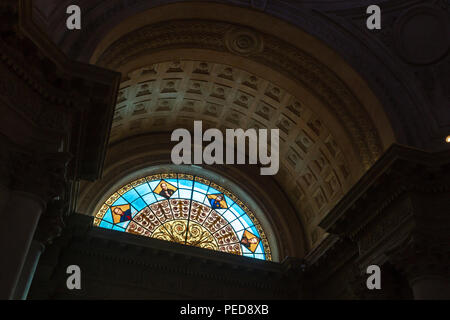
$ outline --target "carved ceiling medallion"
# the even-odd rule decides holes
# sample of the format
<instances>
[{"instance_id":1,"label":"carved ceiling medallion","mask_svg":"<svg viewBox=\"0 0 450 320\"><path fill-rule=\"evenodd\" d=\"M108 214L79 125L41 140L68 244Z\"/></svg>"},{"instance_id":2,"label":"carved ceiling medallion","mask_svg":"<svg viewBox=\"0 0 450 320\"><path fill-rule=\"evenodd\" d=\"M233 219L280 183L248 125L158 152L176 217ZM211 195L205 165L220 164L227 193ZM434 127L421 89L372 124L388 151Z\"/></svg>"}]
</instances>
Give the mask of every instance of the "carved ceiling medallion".
<instances>
[{"instance_id":1,"label":"carved ceiling medallion","mask_svg":"<svg viewBox=\"0 0 450 320\"><path fill-rule=\"evenodd\" d=\"M235 28L226 33L225 40L228 50L238 55L246 56L262 52L264 46L262 38L259 34L247 29Z\"/></svg>"}]
</instances>

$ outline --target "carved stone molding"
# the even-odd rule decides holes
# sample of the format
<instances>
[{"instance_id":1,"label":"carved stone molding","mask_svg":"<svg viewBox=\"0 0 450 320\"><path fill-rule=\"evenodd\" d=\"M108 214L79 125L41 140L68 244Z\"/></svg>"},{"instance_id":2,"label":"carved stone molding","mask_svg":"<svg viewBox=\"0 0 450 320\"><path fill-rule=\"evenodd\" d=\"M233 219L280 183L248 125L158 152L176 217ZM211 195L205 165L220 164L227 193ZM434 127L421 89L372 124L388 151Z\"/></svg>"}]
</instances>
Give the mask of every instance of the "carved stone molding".
<instances>
[{"instance_id":1,"label":"carved stone molding","mask_svg":"<svg viewBox=\"0 0 450 320\"><path fill-rule=\"evenodd\" d=\"M313 280L313 283L317 284L325 281L345 265L353 260L353 259L357 253L357 245L348 239L340 238L334 235L329 235L305 258L306 262L306 273L305 278Z\"/></svg>"},{"instance_id":2,"label":"carved stone molding","mask_svg":"<svg viewBox=\"0 0 450 320\"><path fill-rule=\"evenodd\" d=\"M225 36L225 42L228 49L233 53L238 55L247 56L255 54L262 52L264 48L264 44L261 36L257 33L251 30L247 29L239 28L235 28L227 32Z\"/></svg>"},{"instance_id":3,"label":"carved stone molding","mask_svg":"<svg viewBox=\"0 0 450 320\"><path fill-rule=\"evenodd\" d=\"M39 298L38 295L50 294L55 298L62 298L74 294L66 289L66 266L76 261L83 271L83 282L81 295L93 298L97 293L95 288L102 287L107 283L112 290L102 291L103 297L118 298L126 296L135 297L139 290L121 291L123 285L133 288L145 288L147 299L153 294L160 297L165 293L184 295L186 297L198 298L263 297L271 299L285 297L295 294L295 289L290 276L285 273L283 264L243 259L228 254L195 248L159 240L146 238L124 233L117 234L109 230L87 227L92 225L92 218L79 215L71 215L62 237L49 246L41 258L41 263L36 272L36 279L31 290L31 298ZM127 269L128 276L124 278L116 277ZM47 270L53 270L50 275Z\"/></svg>"},{"instance_id":4,"label":"carved stone molding","mask_svg":"<svg viewBox=\"0 0 450 320\"><path fill-rule=\"evenodd\" d=\"M251 0L251 4L253 8L260 10L265 10L268 2L268 0Z\"/></svg>"},{"instance_id":5,"label":"carved stone molding","mask_svg":"<svg viewBox=\"0 0 450 320\"><path fill-rule=\"evenodd\" d=\"M449 100L445 97L447 90L443 89L448 83L448 74L450 38L448 1L444 0L416 1L412 0L402 0L398 1L385 1L381 4L383 13L382 29L376 32L366 30L365 26L367 17L364 5L359 4L357 8L340 9L332 10L326 17L336 25L340 25L354 35L354 40L364 42L366 51L359 51L341 36L336 47L348 57L348 61L362 73L368 81L372 81L374 91L378 92L381 99L397 133L397 141L403 144L412 145L425 150L445 150L446 146L442 139L448 134L450 119L447 106Z\"/></svg>"},{"instance_id":6,"label":"carved stone molding","mask_svg":"<svg viewBox=\"0 0 450 320\"><path fill-rule=\"evenodd\" d=\"M12 169L11 176L12 178L11 189L15 191L26 192L39 198L45 203L53 199L64 196L67 191L67 185L66 174L67 166L72 156L66 153L46 154L38 154L19 152L12 154Z\"/></svg>"},{"instance_id":7,"label":"carved stone molding","mask_svg":"<svg viewBox=\"0 0 450 320\"><path fill-rule=\"evenodd\" d=\"M426 65L431 63L435 63L445 55L447 54L450 47L450 22L448 13L430 5L420 5L412 8L404 12L397 20L394 27L395 31L395 40L397 53L408 62L413 64Z\"/></svg>"},{"instance_id":8,"label":"carved stone molding","mask_svg":"<svg viewBox=\"0 0 450 320\"><path fill-rule=\"evenodd\" d=\"M342 122L357 149L366 169L381 155L382 149L380 139L369 116L354 95L343 82L326 67L305 52L275 37L252 30L250 35L249 31L238 36L248 40L242 42L255 48L259 47L257 38L261 38L264 45L263 49L260 53L254 49L247 53L244 49L244 54L248 54L247 58L276 70L302 83L305 87L314 92L338 119ZM222 52L227 50L227 35L234 34L232 30L242 29L242 27L227 23L201 20L191 21L177 20L148 26L135 31L118 40L103 53L98 62L100 66L116 70L121 66L139 57L156 51L173 49L180 47L208 49Z\"/></svg>"},{"instance_id":9,"label":"carved stone molding","mask_svg":"<svg viewBox=\"0 0 450 320\"><path fill-rule=\"evenodd\" d=\"M329 235L305 257L306 267L302 274L303 289L302 289L304 297L308 299L355 299L359 297L354 295L351 284L355 274L355 268L354 261L357 255L357 246L348 239L344 239L334 235Z\"/></svg>"},{"instance_id":10,"label":"carved stone molding","mask_svg":"<svg viewBox=\"0 0 450 320\"><path fill-rule=\"evenodd\" d=\"M388 208L405 197L412 196L416 194L443 194L450 189L450 183L448 167L450 160L450 155L448 151L430 153L398 145L393 145L344 197L321 223L321 227L332 233L346 235L355 239L360 232L375 219L388 213ZM406 207L402 205L401 208L405 208L408 213L408 202L405 202ZM395 214L401 214L397 209Z\"/></svg>"},{"instance_id":11,"label":"carved stone molding","mask_svg":"<svg viewBox=\"0 0 450 320\"><path fill-rule=\"evenodd\" d=\"M434 276L449 277L450 237L450 220L448 214L450 183L450 152L428 153L399 146L393 146L363 177L337 205L321 224L327 231L351 239L358 248L358 254L353 261L360 274L371 264L382 266L389 263L403 274L410 283L421 276Z\"/></svg>"},{"instance_id":12,"label":"carved stone molding","mask_svg":"<svg viewBox=\"0 0 450 320\"><path fill-rule=\"evenodd\" d=\"M38 241L45 246L51 245L54 239L60 236L65 226L64 220L69 214L69 206L68 202L62 199L54 200L49 202L45 211L41 217L34 236L34 239Z\"/></svg>"},{"instance_id":13,"label":"carved stone molding","mask_svg":"<svg viewBox=\"0 0 450 320\"><path fill-rule=\"evenodd\" d=\"M32 7L31 1L18 0L3 2L0 8L0 17L2 22L0 42L0 105L2 112L11 121L2 126L0 133L16 144L39 153L55 152L59 150L72 153L76 160L70 173L72 178L93 178L100 174L108 134L119 81L119 74L85 64L69 61L34 23L31 17ZM95 131L94 135L88 134Z\"/></svg>"},{"instance_id":14,"label":"carved stone molding","mask_svg":"<svg viewBox=\"0 0 450 320\"><path fill-rule=\"evenodd\" d=\"M433 86L423 75L423 65L407 64L397 52L396 46L411 40L403 39L402 34L410 34L411 24L399 23L400 36L396 36L395 27L397 19L416 6L422 7L424 3L416 0L378 1L383 8L383 28L378 33L367 30L365 25L367 17L366 8L373 3L366 1L294 1L279 0L265 1L237 0L231 1L205 0L199 5L197 1L185 1L181 4L174 4L175 0L163 0L155 2L118 0L104 1L81 1L87 13L86 26L80 33L61 32L64 21L60 18L70 0L61 1L47 6L35 4L39 9L48 13L47 19L49 31L55 41L71 56L87 62L97 46L107 34L107 30L111 30L126 19L133 19L136 12L143 11L152 12L166 10L164 15L180 17L178 13L186 11L183 6L208 6L215 7L220 2L224 5L218 17L226 16L231 7L247 21L254 15L261 13L256 11L262 7L257 4L266 4L263 9L267 18L276 17L281 22L286 22L304 31L320 40L334 50L364 77L380 100L394 130L398 142L429 150L442 150L446 148L441 139L447 134L449 126L448 113L446 109L447 101L434 91L432 99L428 98L427 86L444 88L449 82L443 74L443 70L450 57L438 60L433 66L437 71L430 73L437 84ZM448 2L444 0L431 0L426 3L435 6L435 10L448 15ZM432 41L431 45L422 50L417 50L414 54L428 55L427 51L433 51L440 46L445 46L445 41ZM440 31L417 42L430 41L435 38L445 39ZM428 19L425 22L427 32L434 29L433 22ZM418 19L430 17L426 12L409 18ZM413 26L422 24L413 22Z\"/></svg>"}]
</instances>

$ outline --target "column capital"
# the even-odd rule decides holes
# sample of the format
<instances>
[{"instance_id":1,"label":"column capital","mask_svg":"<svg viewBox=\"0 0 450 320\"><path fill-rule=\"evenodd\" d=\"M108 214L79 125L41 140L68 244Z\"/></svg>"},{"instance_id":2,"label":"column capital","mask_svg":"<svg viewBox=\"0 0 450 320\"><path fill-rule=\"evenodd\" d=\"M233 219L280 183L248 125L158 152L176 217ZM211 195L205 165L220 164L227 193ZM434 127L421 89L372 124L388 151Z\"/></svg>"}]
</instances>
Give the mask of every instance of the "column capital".
<instances>
[{"instance_id":1,"label":"column capital","mask_svg":"<svg viewBox=\"0 0 450 320\"><path fill-rule=\"evenodd\" d=\"M64 219L68 214L69 208L68 202L61 199L55 199L48 202L46 210L41 217L34 236L34 239L39 242L43 245L46 246L52 243L54 239L60 236L65 226Z\"/></svg>"},{"instance_id":2,"label":"column capital","mask_svg":"<svg viewBox=\"0 0 450 320\"><path fill-rule=\"evenodd\" d=\"M436 236L428 235L413 235L409 237L402 243L394 249L390 250L387 254L388 260L399 270L404 273L410 283L422 277L435 276L446 278L450 278L450 235L441 234Z\"/></svg>"},{"instance_id":3,"label":"column capital","mask_svg":"<svg viewBox=\"0 0 450 320\"><path fill-rule=\"evenodd\" d=\"M10 186L12 191L21 192L33 195L45 203L53 199L64 197L66 191L67 185L66 171L68 163L72 157L69 153L34 153L21 151L11 153L10 161L11 171L11 184Z\"/></svg>"}]
</instances>

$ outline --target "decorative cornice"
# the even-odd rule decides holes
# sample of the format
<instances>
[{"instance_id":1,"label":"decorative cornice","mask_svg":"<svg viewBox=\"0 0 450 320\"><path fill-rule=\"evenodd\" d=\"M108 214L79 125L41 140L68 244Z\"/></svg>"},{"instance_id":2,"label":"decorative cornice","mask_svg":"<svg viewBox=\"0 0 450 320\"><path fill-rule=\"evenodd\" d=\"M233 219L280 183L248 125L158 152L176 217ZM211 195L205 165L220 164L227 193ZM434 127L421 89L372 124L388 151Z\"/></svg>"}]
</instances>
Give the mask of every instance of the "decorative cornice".
<instances>
[{"instance_id":1,"label":"decorative cornice","mask_svg":"<svg viewBox=\"0 0 450 320\"><path fill-rule=\"evenodd\" d=\"M235 28L228 31L225 35L225 43L228 50L233 53L239 55L244 56L248 56L258 54L264 50L264 43L261 35L249 29Z\"/></svg>"},{"instance_id":2,"label":"decorative cornice","mask_svg":"<svg viewBox=\"0 0 450 320\"><path fill-rule=\"evenodd\" d=\"M69 206L68 202L61 199L56 199L49 202L47 206L46 210L41 217L37 228L35 232L34 239L40 243L45 246L51 245L55 238L58 238L62 233L65 226L64 220L69 214Z\"/></svg>"},{"instance_id":3,"label":"decorative cornice","mask_svg":"<svg viewBox=\"0 0 450 320\"><path fill-rule=\"evenodd\" d=\"M53 199L64 196L67 189L67 185L66 174L67 166L72 156L66 153L44 154L38 154L19 152L14 152L11 159L12 170L11 174L12 180L11 189L15 191L26 192L42 199L45 203Z\"/></svg>"},{"instance_id":4,"label":"decorative cornice","mask_svg":"<svg viewBox=\"0 0 450 320\"><path fill-rule=\"evenodd\" d=\"M448 195L450 191L450 151L431 153L394 145L386 153L359 181L322 222L322 226L329 232L351 240L358 249L353 264L360 271L370 264L380 265L389 262L406 274L410 281L425 275L449 276L450 238L450 220L448 214Z\"/></svg>"},{"instance_id":5,"label":"decorative cornice","mask_svg":"<svg viewBox=\"0 0 450 320\"><path fill-rule=\"evenodd\" d=\"M447 228L435 233L426 235L412 235L393 249L387 252L388 260L394 265L407 277L411 284L419 278L426 276L437 276L445 278L450 278L450 237L448 219L447 221Z\"/></svg>"},{"instance_id":6,"label":"decorative cornice","mask_svg":"<svg viewBox=\"0 0 450 320\"><path fill-rule=\"evenodd\" d=\"M17 18L14 25L0 42L1 52L0 58L9 69L21 81L15 81L16 86L29 87L35 96L34 101L20 106L31 110L21 110L31 113L38 107L38 124L44 128L48 126L55 126L65 132L68 144L67 148L74 156L77 164L73 166L75 179L82 178L93 179L99 176L101 172L120 79L120 75L114 72L86 64L70 61L47 37L34 23L32 17L32 2L27 0L18 0ZM92 131L96 131L96 135L88 135Z\"/></svg>"},{"instance_id":7,"label":"decorative cornice","mask_svg":"<svg viewBox=\"0 0 450 320\"><path fill-rule=\"evenodd\" d=\"M73 94L64 91L63 85L68 85L64 83L65 79L58 83L61 87L52 87L48 81L53 76L53 81L57 81L55 71L55 67L51 61L39 55L36 48L28 38L20 39L15 36L6 38L6 42L0 41L0 59L8 68L12 72L17 76L45 101L51 104L61 105L69 107L73 104ZM39 69L43 71L42 73L35 71ZM27 56L24 55L25 51Z\"/></svg>"},{"instance_id":8,"label":"decorative cornice","mask_svg":"<svg viewBox=\"0 0 450 320\"><path fill-rule=\"evenodd\" d=\"M286 263L282 264L239 257L221 252L217 252L139 236L98 228L92 226L92 217L74 214L69 218L62 239L52 245L60 247L66 257L75 254L81 259L79 263L83 266L83 261L90 261L94 258L98 258L106 263L111 262L115 265L123 264L135 268L171 273L175 278L179 276L211 281L219 281L234 288L255 288L268 291L286 296L290 293L295 291L290 280L296 275L289 272L291 268ZM85 274L98 277L97 270L87 270L84 266ZM141 281L139 285L146 285ZM58 264L65 263L59 260Z\"/></svg>"},{"instance_id":9,"label":"decorative cornice","mask_svg":"<svg viewBox=\"0 0 450 320\"><path fill-rule=\"evenodd\" d=\"M311 251L309 252L305 258L306 263L311 266L317 263L319 264L321 263L319 260L323 259L326 255L327 250L333 250L333 249L341 240L337 235L329 234L322 242Z\"/></svg>"},{"instance_id":10,"label":"decorative cornice","mask_svg":"<svg viewBox=\"0 0 450 320\"><path fill-rule=\"evenodd\" d=\"M310 284L315 283L320 283L325 281L332 275L347 264L354 262L355 258L357 257L358 251L357 245L348 239L343 239L333 235L329 235L319 246L317 250L320 252L316 258L313 253L305 258L307 265L304 278L309 280Z\"/></svg>"},{"instance_id":11,"label":"decorative cornice","mask_svg":"<svg viewBox=\"0 0 450 320\"><path fill-rule=\"evenodd\" d=\"M164 0L154 1L136 0L131 3L125 0L95 1L80 1L86 13L86 27L79 33L62 32L60 16L64 14L65 6L69 5L69 0L62 0L57 4L53 4L53 9L48 17L50 29L53 38L70 56L87 61L102 38L119 23L127 19L131 19L137 12L146 10L151 11L167 10L169 18L171 12L184 11L179 7L188 6L217 6L220 2L226 8L239 7L245 19L250 20L251 14L261 14L257 10L262 9L267 17L275 17L281 22L290 24L319 39L336 52L365 79L382 104L395 133L395 138L398 142L432 150L441 150L446 147L442 142L442 136L448 129L448 123L443 124L447 118L444 97L449 81L446 80L446 71L450 55L429 67L407 64L397 53L394 47L401 42L407 42L414 48L420 47L421 41L413 41L414 37L409 35L410 28L406 28L412 20L407 18L405 25L399 18L413 8L432 4L437 10L448 14L448 2L444 0L423 1L417 0L379 0L374 2L369 0L330 1L262 0L214 0L194 1ZM383 28L379 31L370 31L364 26L367 18L366 9L371 4L381 5L383 12ZM411 54L429 54L439 47L445 45L445 34L431 32L431 36L422 38L426 41L432 41L437 36L436 46L427 46L427 50L411 50ZM443 22L445 25L445 19L434 19L432 15L427 18L423 32L430 31L429 27ZM398 25L407 31L404 37L395 30Z\"/></svg>"},{"instance_id":12,"label":"decorative cornice","mask_svg":"<svg viewBox=\"0 0 450 320\"><path fill-rule=\"evenodd\" d=\"M339 234L354 235L402 195L408 192L418 191L425 192L444 192L450 190L450 182L448 178L448 164L450 160L450 151L431 153L394 144L351 189L330 212L326 218L321 221L320 226L329 232Z\"/></svg>"},{"instance_id":13,"label":"decorative cornice","mask_svg":"<svg viewBox=\"0 0 450 320\"><path fill-rule=\"evenodd\" d=\"M321 226L332 233L305 259L309 262L306 273L309 278L321 281L334 274L345 265L347 269L344 276L350 287L357 296L364 298L381 298L396 294L398 283L392 283L388 291L381 294L372 294L367 292L364 281L366 267L371 264L375 264L386 267L384 263L389 262L397 269L405 273L410 281L424 275L432 275L449 276L450 236L449 230L450 222L447 212L448 195L450 191L450 151L435 153L429 153L397 145L393 145L343 198L322 222Z\"/></svg>"}]
</instances>

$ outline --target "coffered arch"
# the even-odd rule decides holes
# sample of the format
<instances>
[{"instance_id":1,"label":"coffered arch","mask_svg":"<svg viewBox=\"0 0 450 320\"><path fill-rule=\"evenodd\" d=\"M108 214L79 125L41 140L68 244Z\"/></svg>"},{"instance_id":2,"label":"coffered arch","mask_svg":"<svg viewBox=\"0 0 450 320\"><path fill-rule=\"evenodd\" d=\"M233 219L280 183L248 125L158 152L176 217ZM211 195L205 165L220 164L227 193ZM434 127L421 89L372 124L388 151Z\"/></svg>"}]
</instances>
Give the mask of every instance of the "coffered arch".
<instances>
[{"instance_id":1,"label":"coffered arch","mask_svg":"<svg viewBox=\"0 0 450 320\"><path fill-rule=\"evenodd\" d=\"M122 141L132 136L182 127L191 127L194 120L203 120L206 127L230 128L279 128L281 133L281 170L275 178L298 212L306 233L309 247L318 243L323 234L317 227L319 222L341 197L373 163L394 138L379 102L362 79L334 53L318 41L299 30L261 13L235 7L239 14L231 15L229 9L222 19L206 19L207 11L190 9L183 13L183 4L177 4L179 10L171 10L175 5L162 7L156 12L145 12L123 22L101 41L90 62L122 73L122 82L110 142ZM247 24L243 12L257 16L251 26ZM266 24L261 23L261 16Z\"/></svg>"},{"instance_id":2,"label":"coffered arch","mask_svg":"<svg viewBox=\"0 0 450 320\"><path fill-rule=\"evenodd\" d=\"M126 80L122 83L110 138L111 143L119 142L136 135L146 134L150 132L171 131L177 128L192 128L194 120L202 120L204 129L212 127L222 129L231 128L280 129L280 155L281 171L276 177L299 212L306 212L301 221L314 229L321 217L344 193L363 170L362 163L355 161L358 157L339 124L333 117L319 116L317 110L318 102L306 92L299 96L272 82L248 72L231 66L207 61L187 60L176 60L154 64L128 73ZM335 135L340 135L341 139L337 139Z\"/></svg>"}]
</instances>

